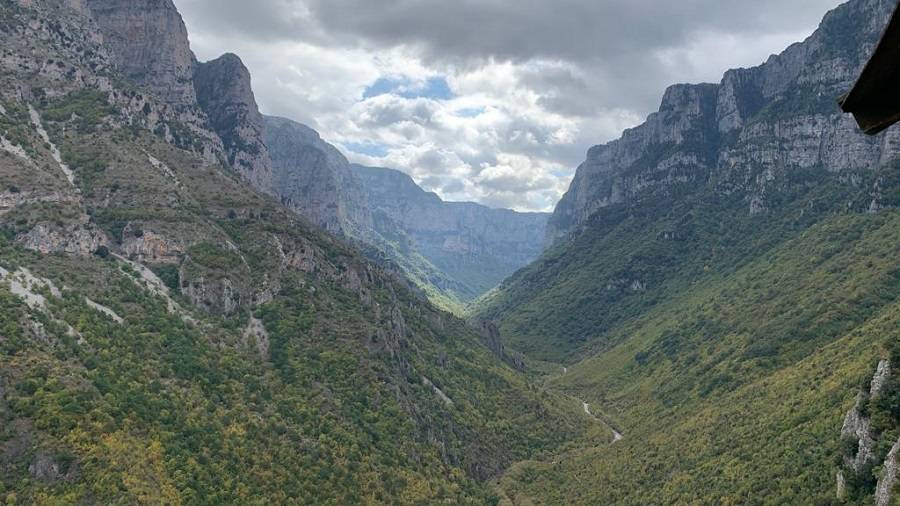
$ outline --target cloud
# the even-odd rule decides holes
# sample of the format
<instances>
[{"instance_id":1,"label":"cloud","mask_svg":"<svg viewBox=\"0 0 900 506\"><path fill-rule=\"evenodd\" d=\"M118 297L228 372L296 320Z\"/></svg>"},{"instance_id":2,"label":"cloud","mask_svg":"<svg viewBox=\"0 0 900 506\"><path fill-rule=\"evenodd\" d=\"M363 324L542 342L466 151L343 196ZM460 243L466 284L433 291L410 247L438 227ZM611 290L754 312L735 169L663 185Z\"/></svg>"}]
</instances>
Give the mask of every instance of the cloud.
<instances>
[{"instance_id":1,"label":"cloud","mask_svg":"<svg viewBox=\"0 0 900 506\"><path fill-rule=\"evenodd\" d=\"M252 71L257 99L265 113L291 117L318 129L324 138L341 147L352 161L401 169L441 197L525 210L552 210L589 146L612 139L656 109L666 85L676 82L717 81L727 68L754 65L812 32L824 13L840 0L684 0L677 2L656 0L318 0L175 0L189 27L193 47L201 59L211 59L226 51L238 53Z\"/></svg>"}]
</instances>

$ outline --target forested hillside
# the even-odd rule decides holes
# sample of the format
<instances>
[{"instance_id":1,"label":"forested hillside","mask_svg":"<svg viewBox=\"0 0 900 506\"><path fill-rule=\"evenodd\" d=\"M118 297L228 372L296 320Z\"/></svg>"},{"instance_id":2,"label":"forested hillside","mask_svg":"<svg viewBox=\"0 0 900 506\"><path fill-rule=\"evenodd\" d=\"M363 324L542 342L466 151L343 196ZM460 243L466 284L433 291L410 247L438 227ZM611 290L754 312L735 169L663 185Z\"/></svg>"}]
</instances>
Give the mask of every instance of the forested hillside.
<instances>
[{"instance_id":1,"label":"forested hillside","mask_svg":"<svg viewBox=\"0 0 900 506\"><path fill-rule=\"evenodd\" d=\"M484 483L514 461L536 457L571 439L609 440L610 435L579 414L569 400L536 388L483 344L486 338L429 304L401 278L384 270L262 193L269 176L246 139L254 139L254 114L232 101L198 101L191 79L197 64L187 47L181 20L170 1L86 2L0 1L0 440L0 497L8 504L486 504L497 499ZM248 127L214 128L209 117L229 116Z\"/></svg>"},{"instance_id":2,"label":"forested hillside","mask_svg":"<svg viewBox=\"0 0 900 506\"><path fill-rule=\"evenodd\" d=\"M861 390L866 392L879 362L897 354L900 290L900 170L897 129L869 139L837 107L837 98L852 87L897 3L874 0L853 0L830 12L814 35L755 68L728 71L720 84L674 85L666 93L659 111L618 140L592 149L551 220L548 253L483 299L479 317L497 322L510 345L555 372L551 387L578 397L608 418L625 437L612 447L590 448L515 467L498 487L516 504L871 504L900 428L895 385L858 407L860 423L844 421Z\"/></svg>"}]
</instances>

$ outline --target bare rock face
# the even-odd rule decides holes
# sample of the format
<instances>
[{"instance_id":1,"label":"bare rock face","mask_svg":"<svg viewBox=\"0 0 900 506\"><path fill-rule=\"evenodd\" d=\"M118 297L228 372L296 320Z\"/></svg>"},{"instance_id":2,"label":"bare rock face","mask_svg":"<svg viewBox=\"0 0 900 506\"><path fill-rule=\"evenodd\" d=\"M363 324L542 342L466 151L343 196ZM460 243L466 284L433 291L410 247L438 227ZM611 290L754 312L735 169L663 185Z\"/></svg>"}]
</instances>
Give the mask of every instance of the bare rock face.
<instances>
[{"instance_id":1,"label":"bare rock face","mask_svg":"<svg viewBox=\"0 0 900 506\"><path fill-rule=\"evenodd\" d=\"M894 130L876 138L867 137L836 107L836 98L849 89L873 50L896 4L881 0L853 0L828 13L818 30L803 43L795 44L758 67L728 71L719 84L677 85L667 91L658 112L650 115L644 124L626 131L620 139L592 148L577 172L570 189L556 209L546 232L549 244L577 230L602 209L618 204L634 205L713 185L718 196L741 196L749 214L765 214L790 189L791 179L804 171L816 171L838 179L849 172L869 170L900 154L900 131ZM873 209L879 206L877 192L873 188Z\"/></svg>"},{"instance_id":2,"label":"bare rock face","mask_svg":"<svg viewBox=\"0 0 900 506\"><path fill-rule=\"evenodd\" d=\"M347 159L333 146L322 140L317 132L301 124L283 118L265 117L265 139L272 160L275 194L279 196L284 204L329 232L357 238L366 238L373 228L370 210L360 182L354 177Z\"/></svg>"},{"instance_id":3,"label":"bare rock face","mask_svg":"<svg viewBox=\"0 0 900 506\"><path fill-rule=\"evenodd\" d=\"M870 420L862 414L860 409L864 400L864 394L860 393L857 398L855 406L845 416L841 431L841 437L857 441L857 451L855 455L851 456L844 456L844 465L858 473L863 467L873 459L874 453L874 441L870 429Z\"/></svg>"},{"instance_id":4,"label":"bare rock face","mask_svg":"<svg viewBox=\"0 0 900 506\"><path fill-rule=\"evenodd\" d=\"M189 46L187 30L172 0L86 0L92 16L102 30L105 45L112 49L117 67L129 79L149 89L166 102L193 105L196 101L192 80L194 70L195 58Z\"/></svg>"},{"instance_id":5,"label":"bare rock face","mask_svg":"<svg viewBox=\"0 0 900 506\"><path fill-rule=\"evenodd\" d=\"M207 115L211 126L222 140L228 157L229 164L256 188L268 193L272 193L272 172L269 152L264 140L264 124L263 117L260 113L252 90L250 73L239 58L233 54L226 54L213 61L197 64L193 78L199 105Z\"/></svg>"},{"instance_id":6,"label":"bare rock face","mask_svg":"<svg viewBox=\"0 0 900 506\"><path fill-rule=\"evenodd\" d=\"M59 464L49 455L42 453L38 453L35 457L34 461L29 467L29 472L33 478L42 482L51 483L57 482L63 478Z\"/></svg>"},{"instance_id":7,"label":"bare rock face","mask_svg":"<svg viewBox=\"0 0 900 506\"><path fill-rule=\"evenodd\" d=\"M178 263L186 251L185 246L176 241L151 231L142 231L140 235L126 234L126 238L122 242L121 248L125 255L141 262L162 263Z\"/></svg>"},{"instance_id":8,"label":"bare rock face","mask_svg":"<svg viewBox=\"0 0 900 506\"><path fill-rule=\"evenodd\" d=\"M876 371L871 383L869 396L871 400L878 398L885 386L891 374L891 370L890 361L886 359L879 361Z\"/></svg>"},{"instance_id":9,"label":"bare rock face","mask_svg":"<svg viewBox=\"0 0 900 506\"><path fill-rule=\"evenodd\" d=\"M86 257L91 255L107 242L106 235L90 226L74 224L65 228L60 228L50 224L39 224L27 233L17 238L18 242L26 248L43 254L58 253L66 253Z\"/></svg>"},{"instance_id":10,"label":"bare rock face","mask_svg":"<svg viewBox=\"0 0 900 506\"><path fill-rule=\"evenodd\" d=\"M900 455L900 440L898 440L891 449L882 467L882 473L877 484L875 496L875 502L876 506L889 506L891 503L893 489L897 480L898 468L898 455Z\"/></svg>"},{"instance_id":11,"label":"bare rock face","mask_svg":"<svg viewBox=\"0 0 900 506\"><path fill-rule=\"evenodd\" d=\"M572 230L600 209L632 200L639 194L669 193L677 185L699 186L705 182L716 163L715 153L718 137L715 127L718 86L709 84L696 85L675 85L666 91L659 112L652 114L643 125L625 131L622 138L608 144L591 148L585 161L578 169L570 189L558 205L547 227L548 244Z\"/></svg>"},{"instance_id":12,"label":"bare rock face","mask_svg":"<svg viewBox=\"0 0 900 506\"><path fill-rule=\"evenodd\" d=\"M524 372L526 369L526 365L522 357L514 352L509 352L506 347L501 335L498 327L494 323L487 321L470 320L469 324L480 331L483 343L494 355L502 360L514 369Z\"/></svg>"},{"instance_id":13,"label":"bare rock face","mask_svg":"<svg viewBox=\"0 0 900 506\"><path fill-rule=\"evenodd\" d=\"M243 338L246 345L254 347L262 360L269 360L270 337L262 321L254 317L251 317L243 333Z\"/></svg>"},{"instance_id":14,"label":"bare rock face","mask_svg":"<svg viewBox=\"0 0 900 506\"><path fill-rule=\"evenodd\" d=\"M211 313L232 314L243 305L241 286L237 287L229 278L208 278L201 276L188 276L182 267L180 291L193 305Z\"/></svg>"},{"instance_id":15,"label":"bare rock face","mask_svg":"<svg viewBox=\"0 0 900 506\"><path fill-rule=\"evenodd\" d=\"M873 468L881 459L883 454L879 450L883 443L884 434L879 430L872 428L870 406L882 396L884 390L890 379L892 372L891 362L886 359L879 361L868 390L859 391L854 406L845 416L841 431L841 439L846 442L852 442L855 446L855 452L843 452L842 457L842 467L837 470L837 497L841 499L845 498L848 484L846 477L850 475L871 475ZM892 442L893 446L884 458L875 490L875 505L886 506L891 504L893 490L897 479L898 465L898 454L900 454L900 441Z\"/></svg>"},{"instance_id":16,"label":"bare rock face","mask_svg":"<svg viewBox=\"0 0 900 506\"><path fill-rule=\"evenodd\" d=\"M375 221L375 231L384 237L403 236L407 242L404 246L418 253L451 279L465 282L458 292L475 297L494 287L507 277L539 256L543 250L544 229L549 215L542 213L521 213L504 209L493 209L473 203L444 202L436 194L427 192L417 185L410 176L397 170L352 165L353 172L362 181Z\"/></svg>"}]
</instances>

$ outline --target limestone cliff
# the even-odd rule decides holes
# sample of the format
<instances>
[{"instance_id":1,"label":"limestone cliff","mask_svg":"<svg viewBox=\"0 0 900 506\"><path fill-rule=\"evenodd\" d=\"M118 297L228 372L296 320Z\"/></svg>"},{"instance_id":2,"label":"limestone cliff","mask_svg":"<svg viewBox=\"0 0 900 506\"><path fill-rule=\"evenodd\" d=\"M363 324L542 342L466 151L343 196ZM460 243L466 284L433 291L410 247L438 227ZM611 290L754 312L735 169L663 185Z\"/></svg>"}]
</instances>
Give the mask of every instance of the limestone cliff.
<instances>
[{"instance_id":1,"label":"limestone cliff","mask_svg":"<svg viewBox=\"0 0 900 506\"><path fill-rule=\"evenodd\" d=\"M109 51L111 63L123 77L155 96L164 107L160 114L170 120L160 122L159 130L169 140L180 147L202 153L206 158L227 164L258 189L267 192L271 190L271 168L262 133L264 125L251 88L250 74L236 55L228 54L210 62L199 63L191 51L186 26L171 0L89 0L85 3L73 0L76 8L88 15L98 28L100 47Z\"/></svg>"},{"instance_id":2,"label":"limestone cliff","mask_svg":"<svg viewBox=\"0 0 900 506\"><path fill-rule=\"evenodd\" d=\"M719 84L677 85L666 91L659 111L649 116L646 123L626 131L620 139L592 148L550 221L547 237L548 243L579 229L595 213L614 204L639 205L642 200L671 196L712 185L719 196L741 195L750 214L765 214L807 170L831 173L864 169L878 165L897 153L900 135L897 129L873 140L859 132L854 122L835 106L836 98L848 90L870 54L897 3L883 0L859 0L842 5L826 16L818 30L803 43L795 44L758 67L728 71ZM877 210L880 202L875 188L870 206Z\"/></svg>"},{"instance_id":3,"label":"limestone cliff","mask_svg":"<svg viewBox=\"0 0 900 506\"><path fill-rule=\"evenodd\" d=\"M374 253L398 264L402 271L431 293L435 291L456 301L470 300L491 289L506 277L541 254L547 214L519 213L508 210L492 209L472 203L443 202L437 195L424 191L408 175L396 170L351 165L338 149L326 142L311 128L284 118L266 117L266 141L274 169L273 188L284 204L328 231L359 241L374 248Z\"/></svg>"},{"instance_id":4,"label":"limestone cliff","mask_svg":"<svg viewBox=\"0 0 900 506\"><path fill-rule=\"evenodd\" d=\"M197 64L194 74L194 85L199 105L208 116L210 125L222 140L228 157L229 165L257 188L265 192L272 192L272 171L268 149L264 141L264 131L265 127L262 115L259 111L251 85L251 75L239 57L233 54L227 54L209 62Z\"/></svg>"},{"instance_id":5,"label":"limestone cliff","mask_svg":"<svg viewBox=\"0 0 900 506\"><path fill-rule=\"evenodd\" d=\"M365 238L372 228L372 218L360 183L353 175L348 161L335 147L322 140L318 133L306 126L284 118L265 117L266 130L265 139L272 161L274 190L284 204L329 232L352 237Z\"/></svg>"},{"instance_id":6,"label":"limestone cliff","mask_svg":"<svg viewBox=\"0 0 900 506\"><path fill-rule=\"evenodd\" d=\"M543 248L543 233L548 215L541 213L521 213L504 209L493 209L473 203L444 202L437 195L425 191L406 174L395 170L354 165L352 170L362 182L374 214L376 231L384 237L396 236L399 231L411 248L429 260L437 268L462 284L459 295L464 299L473 298L491 289L508 276L539 256Z\"/></svg>"},{"instance_id":7,"label":"limestone cliff","mask_svg":"<svg viewBox=\"0 0 900 506\"><path fill-rule=\"evenodd\" d=\"M897 456L900 451L900 442L897 438L898 427L893 423L894 417L890 414L895 407L893 400L898 388L898 382L890 360L884 359L879 362L867 388L862 389L858 394L853 408L846 413L841 430L842 447L841 464L837 472L837 499L858 499L874 493L874 503L878 506L890 506L894 491L898 469ZM879 473L876 467L879 463L881 468Z\"/></svg>"},{"instance_id":8,"label":"limestone cliff","mask_svg":"<svg viewBox=\"0 0 900 506\"><path fill-rule=\"evenodd\" d=\"M102 31L104 45L112 50L115 63L125 77L149 89L166 102L190 105L195 104L195 94L192 80L194 71L195 59L189 45L187 31L182 19L171 0L87 0L91 15Z\"/></svg>"}]
</instances>

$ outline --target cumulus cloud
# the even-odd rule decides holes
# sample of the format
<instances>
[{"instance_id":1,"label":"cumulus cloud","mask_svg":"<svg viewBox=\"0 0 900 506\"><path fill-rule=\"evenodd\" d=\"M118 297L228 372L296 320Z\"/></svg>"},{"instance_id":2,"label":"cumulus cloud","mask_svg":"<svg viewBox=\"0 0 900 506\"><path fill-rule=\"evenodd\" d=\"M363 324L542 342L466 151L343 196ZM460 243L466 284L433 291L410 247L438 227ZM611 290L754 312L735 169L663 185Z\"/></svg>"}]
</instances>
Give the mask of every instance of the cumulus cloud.
<instances>
[{"instance_id":1,"label":"cumulus cloud","mask_svg":"<svg viewBox=\"0 0 900 506\"><path fill-rule=\"evenodd\" d=\"M190 29L192 46L202 60L230 51L239 54L253 73L255 94L264 112L290 117L316 128L355 162L401 169L442 197L522 210L550 210L564 191L589 146L610 140L657 108L664 87L674 82L716 81L727 68L754 65L811 33L825 12L840 0L684 0L677 2L654 0L388 0L175 0Z\"/></svg>"}]
</instances>

